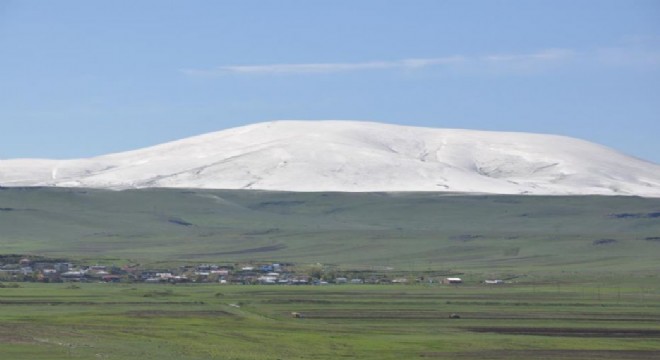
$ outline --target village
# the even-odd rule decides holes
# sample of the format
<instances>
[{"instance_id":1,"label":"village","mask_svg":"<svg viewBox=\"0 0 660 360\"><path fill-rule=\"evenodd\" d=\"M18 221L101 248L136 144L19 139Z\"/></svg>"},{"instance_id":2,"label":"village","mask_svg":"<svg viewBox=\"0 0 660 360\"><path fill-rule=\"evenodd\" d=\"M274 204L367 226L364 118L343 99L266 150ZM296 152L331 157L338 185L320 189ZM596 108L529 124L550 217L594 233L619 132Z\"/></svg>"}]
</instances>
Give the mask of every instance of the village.
<instances>
[{"instance_id":1,"label":"village","mask_svg":"<svg viewBox=\"0 0 660 360\"><path fill-rule=\"evenodd\" d=\"M348 271L326 270L321 264L309 265L298 265L290 263L257 262L226 264L198 264L182 265L171 268L150 268L134 264L130 264L121 266L77 263L63 259L52 259L40 257L17 255L0 255L0 281L57 283L66 282L143 283L162 284L199 283L209 283L243 285L318 285L341 284L396 284L439 283L456 285L464 283L462 278L439 273L410 276L402 273L382 271ZM504 280L483 280L483 284L503 284Z\"/></svg>"}]
</instances>

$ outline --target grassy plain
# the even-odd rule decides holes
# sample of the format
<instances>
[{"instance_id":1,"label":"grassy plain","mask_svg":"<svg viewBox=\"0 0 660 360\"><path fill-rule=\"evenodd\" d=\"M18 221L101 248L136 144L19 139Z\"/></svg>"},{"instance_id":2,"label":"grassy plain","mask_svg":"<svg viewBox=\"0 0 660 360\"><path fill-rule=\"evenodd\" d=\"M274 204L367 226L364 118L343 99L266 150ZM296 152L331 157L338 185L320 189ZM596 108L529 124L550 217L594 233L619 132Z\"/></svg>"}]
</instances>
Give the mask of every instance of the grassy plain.
<instances>
[{"instance_id":1,"label":"grassy plain","mask_svg":"<svg viewBox=\"0 0 660 360\"><path fill-rule=\"evenodd\" d=\"M0 356L4 359L326 359L660 359L660 199L588 196L582 197L472 196L430 193L296 193L207 190L136 190L119 192L82 189L0 188L0 254L33 254L118 265L127 262L153 266L167 266L205 262L229 263L270 261L333 265L339 270L366 270L408 275L449 271L460 273L467 283L460 286L435 285L227 286L215 284L159 285L135 284L49 284L21 283L19 288L0 287ZM486 278L504 278L512 281L504 286L487 286L479 283ZM305 314L305 319L292 318L291 311Z\"/></svg>"},{"instance_id":2,"label":"grassy plain","mask_svg":"<svg viewBox=\"0 0 660 360\"><path fill-rule=\"evenodd\" d=\"M0 292L0 351L4 359L407 359L419 358L440 359L657 359L660 355L660 289L657 280L645 277L604 285L571 283L557 284L530 283L498 286L474 285L360 285L292 286L155 285L137 284L21 284L21 288L3 288ZM306 318L293 318L290 312L301 312ZM461 319L451 319L450 314L458 314Z\"/></svg>"}]
</instances>

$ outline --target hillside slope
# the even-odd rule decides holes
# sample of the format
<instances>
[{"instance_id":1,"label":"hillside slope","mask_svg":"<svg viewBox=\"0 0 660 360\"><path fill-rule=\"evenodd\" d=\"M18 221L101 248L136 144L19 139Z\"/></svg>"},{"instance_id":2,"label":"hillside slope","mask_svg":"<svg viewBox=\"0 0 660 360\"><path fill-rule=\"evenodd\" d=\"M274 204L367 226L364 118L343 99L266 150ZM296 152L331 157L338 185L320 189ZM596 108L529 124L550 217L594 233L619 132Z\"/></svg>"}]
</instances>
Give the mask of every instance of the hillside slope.
<instances>
[{"instance_id":1,"label":"hillside slope","mask_svg":"<svg viewBox=\"0 0 660 360\"><path fill-rule=\"evenodd\" d=\"M121 189L154 187L362 192L377 191L437 191L512 194L575 194L632 195L660 197L660 166L621 154L611 149L581 140L561 136L410 127L375 123L343 121L278 121L251 125L203 135L137 150L92 158L60 161L54 160L22 159L0 161L0 186L49 186Z\"/></svg>"},{"instance_id":2,"label":"hillside slope","mask_svg":"<svg viewBox=\"0 0 660 360\"><path fill-rule=\"evenodd\" d=\"M324 193L221 190L146 189L118 191L54 188L0 188L0 243L5 254L31 253L59 257L103 257L152 261L278 261L301 263L316 263L426 269L479 269L523 272L532 269L558 273L566 271L651 271L657 275L660 264L660 199L617 196L531 196L511 195L463 196L445 193Z\"/></svg>"}]
</instances>

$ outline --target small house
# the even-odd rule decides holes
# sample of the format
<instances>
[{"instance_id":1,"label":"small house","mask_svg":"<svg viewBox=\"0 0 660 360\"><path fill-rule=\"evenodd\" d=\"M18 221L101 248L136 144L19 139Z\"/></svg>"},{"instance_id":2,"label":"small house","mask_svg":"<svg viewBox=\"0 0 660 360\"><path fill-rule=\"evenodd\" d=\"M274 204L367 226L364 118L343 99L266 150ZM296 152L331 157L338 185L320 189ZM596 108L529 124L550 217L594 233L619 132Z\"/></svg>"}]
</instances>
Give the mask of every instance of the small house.
<instances>
[{"instance_id":1,"label":"small house","mask_svg":"<svg viewBox=\"0 0 660 360\"><path fill-rule=\"evenodd\" d=\"M484 280L484 283L487 284L493 285L504 284L504 281L502 280L497 279L495 280Z\"/></svg>"},{"instance_id":2,"label":"small house","mask_svg":"<svg viewBox=\"0 0 660 360\"><path fill-rule=\"evenodd\" d=\"M462 284L463 282L464 281L460 278L454 277L448 277L444 279L443 280L443 284Z\"/></svg>"}]
</instances>

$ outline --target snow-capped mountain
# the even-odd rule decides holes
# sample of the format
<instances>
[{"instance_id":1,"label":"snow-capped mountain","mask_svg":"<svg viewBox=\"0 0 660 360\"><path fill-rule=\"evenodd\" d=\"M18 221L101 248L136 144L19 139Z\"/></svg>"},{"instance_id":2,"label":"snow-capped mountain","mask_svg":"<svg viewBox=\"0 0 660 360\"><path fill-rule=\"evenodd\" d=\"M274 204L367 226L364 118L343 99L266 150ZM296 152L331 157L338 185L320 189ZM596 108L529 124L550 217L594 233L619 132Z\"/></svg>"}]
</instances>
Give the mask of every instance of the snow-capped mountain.
<instances>
[{"instance_id":1,"label":"snow-capped mountain","mask_svg":"<svg viewBox=\"0 0 660 360\"><path fill-rule=\"evenodd\" d=\"M198 136L137 150L84 159L62 160L18 159L0 161L0 186L52 186L120 189L154 187L283 190L290 191L438 191L509 194L584 194L660 196L660 165L627 156L605 147L577 139L551 135L410 127L377 123L344 121L276 121L250 125Z\"/></svg>"}]
</instances>

